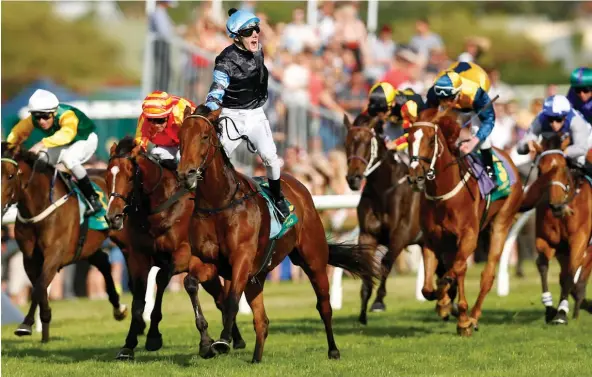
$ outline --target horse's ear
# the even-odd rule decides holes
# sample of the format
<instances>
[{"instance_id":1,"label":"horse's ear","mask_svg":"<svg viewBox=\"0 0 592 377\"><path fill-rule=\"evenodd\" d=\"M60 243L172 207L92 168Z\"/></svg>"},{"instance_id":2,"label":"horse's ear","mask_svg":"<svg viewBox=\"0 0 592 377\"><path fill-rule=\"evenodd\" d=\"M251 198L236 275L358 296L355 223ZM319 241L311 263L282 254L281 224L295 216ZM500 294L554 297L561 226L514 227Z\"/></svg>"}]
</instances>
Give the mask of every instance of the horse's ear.
<instances>
[{"instance_id":1,"label":"horse's ear","mask_svg":"<svg viewBox=\"0 0 592 377\"><path fill-rule=\"evenodd\" d=\"M207 115L207 119L213 122L214 121L216 121L219 117L222 110L221 106L217 109L212 111Z\"/></svg>"},{"instance_id":2,"label":"horse's ear","mask_svg":"<svg viewBox=\"0 0 592 377\"><path fill-rule=\"evenodd\" d=\"M344 115L343 122L345 126L347 129L351 128L352 125L348 116L345 112Z\"/></svg>"},{"instance_id":3,"label":"horse's ear","mask_svg":"<svg viewBox=\"0 0 592 377\"><path fill-rule=\"evenodd\" d=\"M118 145L116 142L114 142L111 147L110 150L110 156L114 156L116 151L116 149Z\"/></svg>"},{"instance_id":4,"label":"horse's ear","mask_svg":"<svg viewBox=\"0 0 592 377\"><path fill-rule=\"evenodd\" d=\"M183 116L183 120L187 118L190 114L191 116L192 110L190 106L186 106L184 110Z\"/></svg>"}]
</instances>

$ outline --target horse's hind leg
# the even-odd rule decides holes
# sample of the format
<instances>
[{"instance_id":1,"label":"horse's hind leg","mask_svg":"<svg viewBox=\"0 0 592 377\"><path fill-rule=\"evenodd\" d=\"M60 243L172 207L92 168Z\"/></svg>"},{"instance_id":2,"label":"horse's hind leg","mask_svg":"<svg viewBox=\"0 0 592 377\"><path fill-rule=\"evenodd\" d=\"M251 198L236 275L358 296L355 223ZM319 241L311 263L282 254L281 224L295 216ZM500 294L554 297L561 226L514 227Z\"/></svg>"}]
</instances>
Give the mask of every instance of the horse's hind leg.
<instances>
[{"instance_id":1,"label":"horse's hind leg","mask_svg":"<svg viewBox=\"0 0 592 377\"><path fill-rule=\"evenodd\" d=\"M15 330L14 334L18 336L28 336L32 335L32 327L34 324L35 318L35 312L38 306L37 296L33 295L28 313L25 317L23 323ZM31 282L36 283L39 277L42 264L42 260L34 255L32 258L28 258L24 255L23 261L25 270L28 277Z\"/></svg>"},{"instance_id":2,"label":"horse's hind leg","mask_svg":"<svg viewBox=\"0 0 592 377\"><path fill-rule=\"evenodd\" d=\"M578 278L575 286L571 293L575 301L573 318L576 319L579 317L579 312L585 299L586 293L586 287L592 266L592 255L586 253L579 273L576 274ZM584 307L585 310L588 307Z\"/></svg>"},{"instance_id":3,"label":"horse's hind leg","mask_svg":"<svg viewBox=\"0 0 592 377\"><path fill-rule=\"evenodd\" d=\"M552 293L549 291L548 280L549 261L554 257L556 250L549 245L547 241L542 238L536 238L536 247L539 254L536 261L537 268L541 278L542 292L542 302L545 307L545 320L547 324L554 318L557 312L553 305Z\"/></svg>"},{"instance_id":4,"label":"horse's hind leg","mask_svg":"<svg viewBox=\"0 0 592 377\"><path fill-rule=\"evenodd\" d=\"M587 311L592 314L592 301L585 298L586 294L586 287L589 278L592 271L592 246L589 246L587 250L585 259L582 270L580 279L578 282L578 289L582 291L579 293L583 299L581 304L581 308Z\"/></svg>"},{"instance_id":5,"label":"horse's hind leg","mask_svg":"<svg viewBox=\"0 0 592 377\"><path fill-rule=\"evenodd\" d=\"M329 250L324 234L321 236L315 237L300 235L302 241L298 248L303 260L302 267L309 278L317 297L317 309L324 323L329 350L328 355L330 359L340 359L340 353L336 345L332 328L332 309L330 303L329 286L329 282L326 270L327 262L328 258L323 255Z\"/></svg>"},{"instance_id":6,"label":"horse's hind leg","mask_svg":"<svg viewBox=\"0 0 592 377\"><path fill-rule=\"evenodd\" d=\"M501 219L495 218L491 228L491 233L490 240L487 263L481 274L480 292L476 302L471 312L471 316L474 321L474 328L478 330L478 321L482 312L482 306L485 298L493 286L493 282L495 277L495 270L501 256L506 238L509 232L509 225Z\"/></svg>"},{"instance_id":7,"label":"horse's hind leg","mask_svg":"<svg viewBox=\"0 0 592 377\"><path fill-rule=\"evenodd\" d=\"M364 325L367 324L367 311L368 303L372 293L373 283L371 279L367 278L363 278L363 280L360 294L361 298L361 309L359 317L359 322ZM372 248L374 255L377 250L377 242L376 238L371 235L366 233L362 233L359 237L359 244L365 247ZM385 256L385 259L388 255L388 252ZM386 277L383 278L386 280Z\"/></svg>"},{"instance_id":8,"label":"horse's hind leg","mask_svg":"<svg viewBox=\"0 0 592 377\"><path fill-rule=\"evenodd\" d=\"M162 319L162 301L165 290L172 276L172 267L169 263L164 265L161 265L156 276L156 292L153 310L152 310L150 318L150 327L146 338L145 349L149 351L156 351L162 348L163 341L162 340L162 335L159 331L159 325Z\"/></svg>"},{"instance_id":9,"label":"horse's hind leg","mask_svg":"<svg viewBox=\"0 0 592 377\"><path fill-rule=\"evenodd\" d=\"M111 272L111 265L109 261L109 256L100 249L88 258L89 263L97 268L104 278L106 286L106 290L108 294L109 300L113 307L113 316L117 321L121 321L127 317L127 306L120 304L120 297L116 289Z\"/></svg>"},{"instance_id":10,"label":"horse's hind leg","mask_svg":"<svg viewBox=\"0 0 592 377\"><path fill-rule=\"evenodd\" d=\"M269 320L266 314L263 299L263 288L265 280L265 276L260 275L259 276L261 283L248 283L245 291L245 295L253 313L254 321L254 327L256 334L256 342L252 362L255 363L259 363L262 358L265 341L268 335L268 330Z\"/></svg>"}]
</instances>

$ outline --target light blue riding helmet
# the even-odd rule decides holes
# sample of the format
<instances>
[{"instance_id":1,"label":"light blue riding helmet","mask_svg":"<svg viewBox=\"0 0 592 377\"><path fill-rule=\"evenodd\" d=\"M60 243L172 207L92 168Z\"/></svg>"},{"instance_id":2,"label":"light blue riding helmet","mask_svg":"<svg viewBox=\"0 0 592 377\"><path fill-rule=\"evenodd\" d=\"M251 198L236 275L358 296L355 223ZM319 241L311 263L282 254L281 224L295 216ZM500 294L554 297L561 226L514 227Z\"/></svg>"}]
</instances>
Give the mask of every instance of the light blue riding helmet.
<instances>
[{"instance_id":1,"label":"light blue riding helmet","mask_svg":"<svg viewBox=\"0 0 592 377\"><path fill-rule=\"evenodd\" d=\"M228 12L229 18L226 24L227 34L230 38L235 38L239 36L239 31L253 27L260 23L260 19L252 13L248 11L231 8Z\"/></svg>"},{"instance_id":2,"label":"light blue riding helmet","mask_svg":"<svg viewBox=\"0 0 592 377\"><path fill-rule=\"evenodd\" d=\"M562 95L554 95L549 97L544 101L543 108L543 114L548 117L564 117L568 115L572 109L572 105L566 97Z\"/></svg>"}]
</instances>

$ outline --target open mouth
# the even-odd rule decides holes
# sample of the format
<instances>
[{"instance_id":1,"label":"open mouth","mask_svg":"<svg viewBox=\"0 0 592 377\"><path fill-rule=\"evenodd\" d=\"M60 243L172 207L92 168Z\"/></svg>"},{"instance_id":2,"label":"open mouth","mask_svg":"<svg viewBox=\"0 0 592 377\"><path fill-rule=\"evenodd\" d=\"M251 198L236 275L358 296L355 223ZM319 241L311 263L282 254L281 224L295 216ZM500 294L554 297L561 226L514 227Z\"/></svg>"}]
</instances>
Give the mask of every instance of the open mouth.
<instances>
[{"instance_id":1,"label":"open mouth","mask_svg":"<svg viewBox=\"0 0 592 377\"><path fill-rule=\"evenodd\" d=\"M251 49L257 49L258 47L258 40L251 40L249 44Z\"/></svg>"}]
</instances>

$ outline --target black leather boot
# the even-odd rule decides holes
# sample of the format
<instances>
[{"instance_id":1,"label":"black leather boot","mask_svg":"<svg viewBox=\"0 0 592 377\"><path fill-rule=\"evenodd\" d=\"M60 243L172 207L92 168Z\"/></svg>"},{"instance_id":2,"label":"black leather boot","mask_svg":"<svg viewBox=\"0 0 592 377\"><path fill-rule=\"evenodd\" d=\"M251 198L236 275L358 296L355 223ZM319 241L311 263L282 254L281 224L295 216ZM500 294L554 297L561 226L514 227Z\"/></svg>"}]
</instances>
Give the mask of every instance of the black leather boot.
<instances>
[{"instance_id":1,"label":"black leather boot","mask_svg":"<svg viewBox=\"0 0 592 377\"><path fill-rule=\"evenodd\" d=\"M86 176L78 181L78 185L82 193L87 200L90 207L88 207L85 213L85 216L90 216L94 215L99 212L102 208L102 204L100 202L98 194L95 191L92 185L88 176Z\"/></svg>"},{"instance_id":2,"label":"black leather boot","mask_svg":"<svg viewBox=\"0 0 592 377\"><path fill-rule=\"evenodd\" d=\"M290 211L284 199L281 189L280 180L276 180L268 179L270 189L273 196L274 203L280 212L282 218L279 220L283 222L290 214Z\"/></svg>"}]
</instances>

